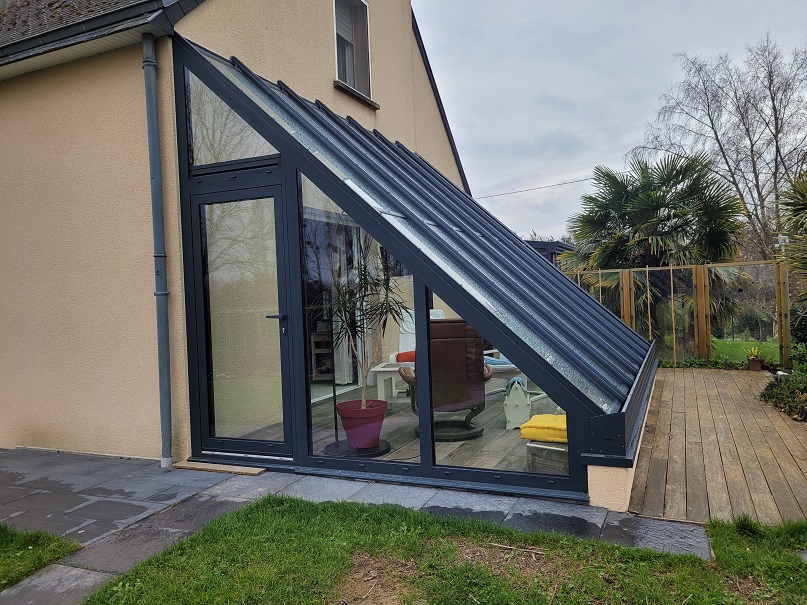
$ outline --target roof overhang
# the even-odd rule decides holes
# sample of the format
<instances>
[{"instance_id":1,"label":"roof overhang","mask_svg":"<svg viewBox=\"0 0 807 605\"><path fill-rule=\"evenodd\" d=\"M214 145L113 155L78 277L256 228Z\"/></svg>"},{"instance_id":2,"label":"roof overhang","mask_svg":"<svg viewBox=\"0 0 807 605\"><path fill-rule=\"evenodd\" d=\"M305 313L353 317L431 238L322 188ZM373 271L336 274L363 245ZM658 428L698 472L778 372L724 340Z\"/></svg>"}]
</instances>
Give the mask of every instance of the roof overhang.
<instances>
[{"instance_id":1,"label":"roof overhang","mask_svg":"<svg viewBox=\"0 0 807 605\"><path fill-rule=\"evenodd\" d=\"M110 13L34 36L0 47L0 81L24 74L140 43L145 32L156 37L173 34L175 23L205 0L177 0L172 3L167 0L149 0Z\"/></svg>"}]
</instances>

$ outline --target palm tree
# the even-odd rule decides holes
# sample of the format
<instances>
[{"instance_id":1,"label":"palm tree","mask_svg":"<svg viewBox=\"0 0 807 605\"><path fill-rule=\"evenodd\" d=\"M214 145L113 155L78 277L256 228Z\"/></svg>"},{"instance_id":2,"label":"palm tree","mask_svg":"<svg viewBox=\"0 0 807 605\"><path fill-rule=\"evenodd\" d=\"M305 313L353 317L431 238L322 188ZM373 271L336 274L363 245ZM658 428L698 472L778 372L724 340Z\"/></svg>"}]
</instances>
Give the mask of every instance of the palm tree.
<instances>
[{"instance_id":1,"label":"palm tree","mask_svg":"<svg viewBox=\"0 0 807 605\"><path fill-rule=\"evenodd\" d=\"M785 226L789 233L790 239L790 244L786 250L785 257L792 268L803 277L807 277L807 175L803 175L794 181L790 190L783 194L783 205L787 212Z\"/></svg>"},{"instance_id":2,"label":"palm tree","mask_svg":"<svg viewBox=\"0 0 807 605\"><path fill-rule=\"evenodd\" d=\"M595 168L593 178L595 192L582 198L583 211L569 219L569 229L576 250L563 256L565 270L580 271L673 266L726 262L734 256L742 223L742 206L728 185L712 172L710 163L705 156L690 157L668 156L652 165L642 158L632 159L627 172L617 172L602 166ZM636 328L649 334L651 329L657 338L669 328L664 326L672 312L678 317L678 330L691 331L683 326L692 314L692 272L686 268L669 271L651 271L634 274L635 303L638 311ZM737 304L729 293L742 272L710 271L712 318L715 325L722 325ZM607 288L614 292L618 281L615 273L603 278L599 272L590 275L599 290Z\"/></svg>"},{"instance_id":3,"label":"palm tree","mask_svg":"<svg viewBox=\"0 0 807 605\"><path fill-rule=\"evenodd\" d=\"M588 270L726 262L735 254L741 225L742 208L729 186L713 173L709 161L703 156L690 157L668 156L651 165L645 160L638 158L631 160L628 171L621 173L602 166L596 167L593 174L595 193L582 197L583 211L569 218L569 230L575 244L575 251L564 257L565 266L573 270Z\"/></svg>"}]
</instances>

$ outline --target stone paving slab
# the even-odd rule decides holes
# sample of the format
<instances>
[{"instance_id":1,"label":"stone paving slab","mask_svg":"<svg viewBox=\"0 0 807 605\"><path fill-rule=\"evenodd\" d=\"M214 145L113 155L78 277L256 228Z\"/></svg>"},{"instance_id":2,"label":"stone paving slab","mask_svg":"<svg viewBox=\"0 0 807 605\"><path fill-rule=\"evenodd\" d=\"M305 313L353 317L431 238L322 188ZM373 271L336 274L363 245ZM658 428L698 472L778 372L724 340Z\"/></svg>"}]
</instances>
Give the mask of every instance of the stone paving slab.
<instances>
[{"instance_id":1,"label":"stone paving slab","mask_svg":"<svg viewBox=\"0 0 807 605\"><path fill-rule=\"evenodd\" d=\"M31 510L64 513L82 505L91 503L96 501L96 498L65 492L50 492L40 491L16 500L5 506L15 508L20 511Z\"/></svg>"},{"instance_id":2,"label":"stone paving slab","mask_svg":"<svg viewBox=\"0 0 807 605\"><path fill-rule=\"evenodd\" d=\"M20 481L15 484L16 487L34 489L52 492L82 492L96 485L102 484L107 480L105 477L88 475L75 475L63 474L57 471L55 472L49 470L47 473L37 473L29 474L29 478L33 475L40 475L36 477Z\"/></svg>"},{"instance_id":3,"label":"stone paving slab","mask_svg":"<svg viewBox=\"0 0 807 605\"><path fill-rule=\"evenodd\" d=\"M204 490L201 494L231 500L249 502L254 501L265 495L277 493L300 480L303 476L290 473L266 472L257 476L236 476Z\"/></svg>"},{"instance_id":4,"label":"stone paving slab","mask_svg":"<svg viewBox=\"0 0 807 605\"><path fill-rule=\"evenodd\" d=\"M526 532L540 531L569 534L584 538L595 538L599 537L608 512L605 508L520 497L507 514L502 524L506 526Z\"/></svg>"},{"instance_id":5,"label":"stone paving slab","mask_svg":"<svg viewBox=\"0 0 807 605\"><path fill-rule=\"evenodd\" d=\"M354 494L367 485L367 481L351 480L317 476L305 476L278 492L283 495L295 496L311 502L330 502L347 500Z\"/></svg>"},{"instance_id":6,"label":"stone paving slab","mask_svg":"<svg viewBox=\"0 0 807 605\"><path fill-rule=\"evenodd\" d=\"M515 497L476 493L453 490L441 490L423 505L422 510L441 517L469 518L496 523L501 523L505 518L518 499Z\"/></svg>"},{"instance_id":7,"label":"stone paving slab","mask_svg":"<svg viewBox=\"0 0 807 605\"><path fill-rule=\"evenodd\" d=\"M407 508L420 509L440 491L436 488L429 488L383 483L370 483L360 489L347 499L351 501L369 504L396 504Z\"/></svg>"},{"instance_id":8,"label":"stone paving slab","mask_svg":"<svg viewBox=\"0 0 807 605\"><path fill-rule=\"evenodd\" d=\"M127 525L163 509L166 505L152 502L130 501L107 498L100 500L96 500L90 503L71 510L70 514L89 519L112 522L121 525Z\"/></svg>"},{"instance_id":9,"label":"stone paving slab","mask_svg":"<svg viewBox=\"0 0 807 605\"><path fill-rule=\"evenodd\" d=\"M240 509L246 504L246 500L233 500L213 497L201 494L197 494L179 503L143 520L141 524L145 526L189 532L198 531L202 527L219 516Z\"/></svg>"},{"instance_id":10,"label":"stone paving slab","mask_svg":"<svg viewBox=\"0 0 807 605\"><path fill-rule=\"evenodd\" d=\"M65 533L63 537L76 541L83 545L86 545L117 530L121 529L121 525L105 521L93 521Z\"/></svg>"},{"instance_id":11,"label":"stone paving slab","mask_svg":"<svg viewBox=\"0 0 807 605\"><path fill-rule=\"evenodd\" d=\"M8 504L18 499L32 494L38 490L31 488L26 488L11 486L4 486L0 485L0 505Z\"/></svg>"},{"instance_id":12,"label":"stone paving slab","mask_svg":"<svg viewBox=\"0 0 807 605\"><path fill-rule=\"evenodd\" d=\"M52 564L42 569L0 593L0 605L77 605L93 592L115 576L110 574L57 564Z\"/></svg>"},{"instance_id":13,"label":"stone paving slab","mask_svg":"<svg viewBox=\"0 0 807 605\"><path fill-rule=\"evenodd\" d=\"M115 574L125 573L141 561L168 548L176 542L189 536L191 532L145 524L137 524L114 533L67 557L60 562L64 565Z\"/></svg>"},{"instance_id":14,"label":"stone paving slab","mask_svg":"<svg viewBox=\"0 0 807 605\"><path fill-rule=\"evenodd\" d=\"M607 541L615 542L629 546L649 548L657 551L680 554L693 554L707 560L711 558L711 551L705 527L690 523L686 523L640 517L618 512L609 511L600 538Z\"/></svg>"},{"instance_id":15,"label":"stone paving slab","mask_svg":"<svg viewBox=\"0 0 807 605\"><path fill-rule=\"evenodd\" d=\"M17 529L30 531L39 530L47 531L56 535L62 535L79 529L90 524L93 520L81 518L76 516L59 513L53 513L42 510L30 510L17 512L3 519L0 511L0 519L5 523Z\"/></svg>"}]
</instances>

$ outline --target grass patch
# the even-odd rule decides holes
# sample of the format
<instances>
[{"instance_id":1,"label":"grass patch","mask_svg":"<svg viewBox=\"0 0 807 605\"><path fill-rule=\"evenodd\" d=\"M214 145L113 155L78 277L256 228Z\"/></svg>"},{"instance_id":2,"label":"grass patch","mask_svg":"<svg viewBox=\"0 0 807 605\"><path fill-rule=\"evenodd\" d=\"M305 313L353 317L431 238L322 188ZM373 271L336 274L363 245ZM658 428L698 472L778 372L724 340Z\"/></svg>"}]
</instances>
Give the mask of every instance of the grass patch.
<instances>
[{"instance_id":1,"label":"grass patch","mask_svg":"<svg viewBox=\"0 0 807 605\"><path fill-rule=\"evenodd\" d=\"M767 362L778 363L779 355L779 347L778 342L774 341L762 342L755 340L740 341L712 338L713 357L724 358L732 362L745 362L747 358L747 350L753 347L758 347L761 354Z\"/></svg>"},{"instance_id":2,"label":"grass patch","mask_svg":"<svg viewBox=\"0 0 807 605\"><path fill-rule=\"evenodd\" d=\"M30 532L16 530L4 523L0 523L0 591L10 586L48 564L74 552L80 547L77 543L63 539L42 531Z\"/></svg>"},{"instance_id":3,"label":"grass patch","mask_svg":"<svg viewBox=\"0 0 807 605\"><path fill-rule=\"evenodd\" d=\"M706 562L691 556L670 555L551 534L526 534L480 522L443 519L393 506L367 506L351 503L317 504L271 495L243 509L216 520L196 534L115 579L86 601L87 605L118 604L277 603L351 605L361 603L419 605L582 603L746 603L766 594L762 602L805 603L807 567L789 549L803 546L807 524L764 529L750 536L734 525L715 524L717 562Z\"/></svg>"}]
</instances>

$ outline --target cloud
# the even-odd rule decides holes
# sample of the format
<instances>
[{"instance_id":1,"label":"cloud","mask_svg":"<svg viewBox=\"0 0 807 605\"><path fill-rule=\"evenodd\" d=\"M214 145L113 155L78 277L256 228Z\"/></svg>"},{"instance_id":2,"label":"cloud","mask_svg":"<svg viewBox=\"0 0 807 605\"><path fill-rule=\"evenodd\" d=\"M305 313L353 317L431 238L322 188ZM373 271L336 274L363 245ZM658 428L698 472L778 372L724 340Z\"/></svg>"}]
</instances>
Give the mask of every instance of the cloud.
<instances>
[{"instance_id":1,"label":"cloud","mask_svg":"<svg viewBox=\"0 0 807 605\"><path fill-rule=\"evenodd\" d=\"M750 0L684 0L674 3L654 3L636 0L581 0L551 3L528 0L504 0L494 3L478 0L413 0L413 6L472 190L479 196L588 177L596 164L622 169L624 154L641 140L646 124L655 118L660 96L682 77L673 55L680 52L710 56L724 52L740 57L745 48L770 30L785 49L807 43L802 25L807 21L807 3L777 0L761 3ZM482 201L507 224L521 233L560 234L568 216L579 210L579 197L591 188L585 183Z\"/></svg>"}]
</instances>

